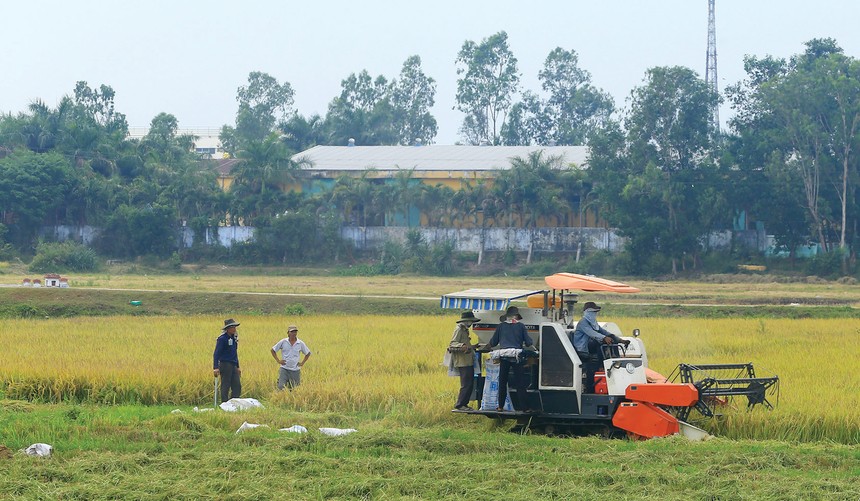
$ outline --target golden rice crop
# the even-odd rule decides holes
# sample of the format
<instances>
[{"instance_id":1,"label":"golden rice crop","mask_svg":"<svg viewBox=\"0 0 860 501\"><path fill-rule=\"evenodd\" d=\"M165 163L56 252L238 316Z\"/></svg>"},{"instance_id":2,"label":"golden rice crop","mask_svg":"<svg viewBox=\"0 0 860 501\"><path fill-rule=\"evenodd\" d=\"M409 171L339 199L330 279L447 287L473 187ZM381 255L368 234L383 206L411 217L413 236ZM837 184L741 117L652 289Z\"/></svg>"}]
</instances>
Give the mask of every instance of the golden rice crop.
<instances>
[{"instance_id":1,"label":"golden rice crop","mask_svg":"<svg viewBox=\"0 0 860 501\"><path fill-rule=\"evenodd\" d=\"M252 316L239 319L239 355L242 369L243 395L298 411L357 414L372 419L394 417L417 425L478 419L449 415L458 389L458 378L449 378L440 363L457 315L439 317L419 316ZM625 332L640 327L651 367L667 376L678 363L753 362L759 374L779 374L782 384L777 411L772 411L725 408L724 417L708 424L708 428L724 436L802 440L828 439L850 443L860 442L860 375L856 372L860 328L855 320L822 320L678 319L614 319ZM211 406L213 395L212 353L223 319L212 317L128 317L52 320L6 320L4 327L4 363L0 365L0 386L6 398L101 403L135 402L156 404ZM269 348L286 335L285 326L294 322L314 354L302 372L302 385L292 393L276 391L278 365L271 356Z\"/></svg>"}]
</instances>

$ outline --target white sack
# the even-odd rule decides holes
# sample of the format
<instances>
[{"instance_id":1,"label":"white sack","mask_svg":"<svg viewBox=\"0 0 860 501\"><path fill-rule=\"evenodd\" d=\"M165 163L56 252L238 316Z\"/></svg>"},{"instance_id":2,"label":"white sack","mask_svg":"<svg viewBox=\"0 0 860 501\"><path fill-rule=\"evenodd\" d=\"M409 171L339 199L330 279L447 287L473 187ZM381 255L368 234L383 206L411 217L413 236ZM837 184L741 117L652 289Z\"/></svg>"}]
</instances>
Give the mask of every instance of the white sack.
<instances>
[{"instance_id":1,"label":"white sack","mask_svg":"<svg viewBox=\"0 0 860 501\"><path fill-rule=\"evenodd\" d=\"M28 447L24 451L25 453L32 456L47 457L52 455L53 449L51 445L43 443L35 443Z\"/></svg>"},{"instance_id":2,"label":"white sack","mask_svg":"<svg viewBox=\"0 0 860 501\"><path fill-rule=\"evenodd\" d=\"M242 422L244 423L237 429L236 434L252 429L260 427L268 427L268 425L260 424L254 424L246 422Z\"/></svg>"},{"instance_id":3,"label":"white sack","mask_svg":"<svg viewBox=\"0 0 860 501\"><path fill-rule=\"evenodd\" d=\"M258 400L251 398L234 398L220 404L220 408L225 411L231 412L258 407L262 408L263 407Z\"/></svg>"},{"instance_id":4,"label":"white sack","mask_svg":"<svg viewBox=\"0 0 860 501\"><path fill-rule=\"evenodd\" d=\"M300 425L293 425L292 427L279 429L279 431L285 432L302 433L307 433L308 430L304 427Z\"/></svg>"},{"instance_id":5,"label":"white sack","mask_svg":"<svg viewBox=\"0 0 860 501\"><path fill-rule=\"evenodd\" d=\"M352 429L324 428L319 428L319 431L324 434L330 436L341 436L349 434L357 431L356 429Z\"/></svg>"}]
</instances>

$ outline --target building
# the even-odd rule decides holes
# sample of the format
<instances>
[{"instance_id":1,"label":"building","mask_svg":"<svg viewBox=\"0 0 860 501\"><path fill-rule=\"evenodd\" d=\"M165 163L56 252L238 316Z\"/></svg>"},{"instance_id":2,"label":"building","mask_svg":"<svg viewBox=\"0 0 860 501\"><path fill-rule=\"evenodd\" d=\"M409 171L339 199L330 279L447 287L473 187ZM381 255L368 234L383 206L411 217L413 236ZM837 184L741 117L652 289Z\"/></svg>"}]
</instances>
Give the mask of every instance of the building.
<instances>
[{"instance_id":1,"label":"building","mask_svg":"<svg viewBox=\"0 0 860 501\"><path fill-rule=\"evenodd\" d=\"M283 188L309 193L319 193L331 189L339 178L346 176L367 178L378 184L394 183L403 173L408 173L410 182L446 186L456 191L461 189L468 183L474 184L480 181L491 185L497 171L509 169L513 158L527 158L532 152L543 151L546 157L559 156L563 164L581 169L587 162L588 148L584 146L487 146L429 145L424 146L316 146L292 156L292 160L302 165L303 176L300 184L290 185ZM427 224L426 218L414 209L407 215L403 215L394 221L386 221L386 225L418 226ZM219 183L223 189L228 189L233 181L231 160L218 160ZM592 225L596 223L594 216L590 214L586 223Z\"/></svg>"}]
</instances>

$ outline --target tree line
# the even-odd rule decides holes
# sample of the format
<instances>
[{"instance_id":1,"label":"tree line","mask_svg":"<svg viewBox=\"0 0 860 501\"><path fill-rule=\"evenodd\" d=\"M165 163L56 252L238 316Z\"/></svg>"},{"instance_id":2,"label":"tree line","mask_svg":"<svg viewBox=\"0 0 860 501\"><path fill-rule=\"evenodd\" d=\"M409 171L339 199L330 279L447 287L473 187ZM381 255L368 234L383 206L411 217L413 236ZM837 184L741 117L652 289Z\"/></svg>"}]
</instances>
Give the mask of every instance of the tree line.
<instances>
[{"instance_id":1,"label":"tree line","mask_svg":"<svg viewBox=\"0 0 860 501\"><path fill-rule=\"evenodd\" d=\"M651 273L699 266L707 249L702 236L745 220L761 221L791 258L798 246L815 241L848 274L856 266L858 161L856 152L860 122L860 64L830 39L810 40L804 52L787 58L746 56L744 80L728 87L724 96L716 95L693 69L678 66L650 68L621 109L591 82L591 75L579 66L577 52L558 48L549 53L539 74L540 91L521 90L517 60L509 49L505 32L478 41L465 41L455 60L458 75L456 103L464 115L460 133L466 143L505 145L588 145L588 166L569 166L543 151L515 160L489 183L465 183L460 190L417 183L408 169L384 186L368 171L357 177L343 177L321 193L286 192L283 187L303 181L303 165L291 159L295 153L315 145L344 145L350 137L363 145L432 143L438 127L430 111L435 100L435 80L423 73L420 56L407 58L399 75L390 79L363 71L345 77L325 116L302 116L294 107L293 87L263 72L252 72L237 92L236 122L221 129L222 146L236 159L234 184L227 193L217 185L217 173L192 150L194 137L180 134L178 120L167 112L153 118L145 138L129 139L126 117L114 108L114 89L80 82L54 108L36 100L23 112L0 115L0 239L5 253L33 253L40 225L94 225L103 229L96 249L108 256L169 255L178 250L176 240L165 236L165 229L186 225L201 233L208 228L240 222L260 228L257 245L237 250L247 260L289 262L335 259L348 252L336 238L341 224L376 225L397 224L412 207L421 210L430 226L581 225L589 210L628 238L629 273ZM710 119L713 107L725 98L735 112L726 131L713 130Z\"/></svg>"}]
</instances>

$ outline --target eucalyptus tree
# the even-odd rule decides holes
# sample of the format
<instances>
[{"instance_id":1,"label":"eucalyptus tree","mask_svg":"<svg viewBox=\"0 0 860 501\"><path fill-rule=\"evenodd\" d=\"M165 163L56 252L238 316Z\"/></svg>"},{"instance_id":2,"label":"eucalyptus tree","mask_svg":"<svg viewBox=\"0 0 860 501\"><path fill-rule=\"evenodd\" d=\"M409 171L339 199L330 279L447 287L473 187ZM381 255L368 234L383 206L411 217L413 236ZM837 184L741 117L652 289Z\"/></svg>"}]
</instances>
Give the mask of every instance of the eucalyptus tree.
<instances>
[{"instance_id":1,"label":"eucalyptus tree","mask_svg":"<svg viewBox=\"0 0 860 501\"><path fill-rule=\"evenodd\" d=\"M406 145L413 144L416 140L428 144L432 143L438 131L437 122L429 111L435 104L436 83L434 79L427 76L421 68L421 58L416 55L412 55L404 63L398 78L392 81L390 88L390 97L393 115L394 129L399 144Z\"/></svg>"},{"instance_id":2,"label":"eucalyptus tree","mask_svg":"<svg viewBox=\"0 0 860 501\"><path fill-rule=\"evenodd\" d=\"M840 249L847 250L849 240L856 238L858 167L857 151L860 146L860 62L844 54L833 39L815 39L806 43L806 51L787 60L746 58L747 79L728 89L738 112L733 124L741 136L747 138L763 152L771 181L776 184L792 180L802 186L802 190L781 190L782 195L804 194L797 203L805 208L810 226L809 234L814 235L825 250L831 250L830 240L838 240ZM794 244L796 231L785 231L785 241ZM782 229L776 213L769 224ZM791 171L783 174L779 169Z\"/></svg>"},{"instance_id":3,"label":"eucalyptus tree","mask_svg":"<svg viewBox=\"0 0 860 501\"><path fill-rule=\"evenodd\" d=\"M289 82L280 83L275 77L263 72L254 71L249 73L247 85L240 86L237 90L238 109L236 114L235 127L225 125L221 130L220 139L225 150L232 155L244 148L249 141L262 141L276 130L276 126L285 121L294 114L294 91Z\"/></svg>"},{"instance_id":4,"label":"eucalyptus tree","mask_svg":"<svg viewBox=\"0 0 860 501\"><path fill-rule=\"evenodd\" d=\"M382 74L374 78L364 69L358 74L351 74L341 82L341 94L329 103L326 123L329 133L329 144L346 145L350 139L354 139L356 144L364 146L397 144L397 132L394 125L394 111L391 101L389 81Z\"/></svg>"},{"instance_id":5,"label":"eucalyptus tree","mask_svg":"<svg viewBox=\"0 0 860 501\"><path fill-rule=\"evenodd\" d=\"M534 144L583 145L614 111L614 102L608 94L592 85L590 73L580 67L577 53L573 50L567 51L557 47L546 57L543 69L537 74L546 97L530 92L525 92L522 101L514 105L502 133L504 144Z\"/></svg>"},{"instance_id":6,"label":"eucalyptus tree","mask_svg":"<svg viewBox=\"0 0 860 501\"><path fill-rule=\"evenodd\" d=\"M460 77L457 82L456 108L466 114L460 132L469 143L476 144L486 142L490 144L501 144L500 134L511 106L514 97L519 90L520 76L517 65L517 60L509 48L507 33L502 31L482 40L480 43L467 40L463 45L456 59L457 73Z\"/></svg>"}]
</instances>

